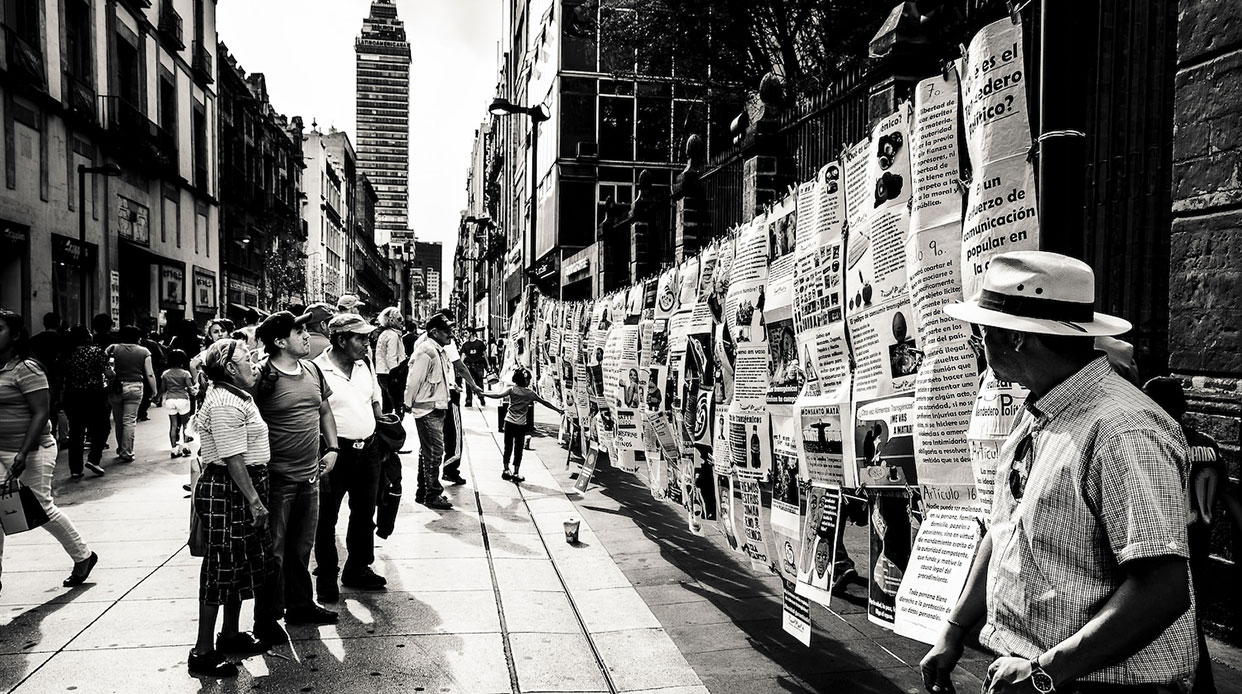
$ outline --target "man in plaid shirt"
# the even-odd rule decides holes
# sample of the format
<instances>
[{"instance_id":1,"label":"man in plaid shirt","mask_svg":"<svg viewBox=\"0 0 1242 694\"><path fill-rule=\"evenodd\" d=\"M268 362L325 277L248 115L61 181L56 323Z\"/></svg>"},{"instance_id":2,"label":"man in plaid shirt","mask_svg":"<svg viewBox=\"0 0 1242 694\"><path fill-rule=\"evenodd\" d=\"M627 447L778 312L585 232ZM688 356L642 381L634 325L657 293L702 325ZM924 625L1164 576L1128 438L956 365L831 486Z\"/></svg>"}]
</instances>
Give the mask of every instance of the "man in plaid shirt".
<instances>
[{"instance_id":1,"label":"man in plaid shirt","mask_svg":"<svg viewBox=\"0 0 1242 694\"><path fill-rule=\"evenodd\" d=\"M1122 334L1131 328L1127 321L1093 312L1094 278L1091 269L1079 261L1056 254L1032 251L1001 254L991 260L978 298L945 306L948 315L980 326L988 363L998 378L1019 383L1031 391L1023 410L1000 452L989 532L983 539L962 596L951 611L939 639L921 663L925 685L930 692L953 692L950 674L961 654L965 635L980 627L979 641L998 656L989 668L983 691L993 693L1153 694L1178 691L1194 669L1197 655L1185 525L1186 443L1179 426L1163 410L1112 370L1104 356L1093 351L1094 336Z\"/></svg>"}]
</instances>

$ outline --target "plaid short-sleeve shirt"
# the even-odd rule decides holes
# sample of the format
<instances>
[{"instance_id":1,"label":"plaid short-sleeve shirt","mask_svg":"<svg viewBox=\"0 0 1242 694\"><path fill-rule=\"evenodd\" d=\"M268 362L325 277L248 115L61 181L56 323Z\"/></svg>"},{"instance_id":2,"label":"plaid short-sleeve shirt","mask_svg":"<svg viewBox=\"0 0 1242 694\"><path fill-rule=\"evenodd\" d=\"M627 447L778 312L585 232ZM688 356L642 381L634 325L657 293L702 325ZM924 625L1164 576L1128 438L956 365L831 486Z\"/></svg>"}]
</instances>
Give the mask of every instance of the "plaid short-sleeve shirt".
<instances>
[{"instance_id":1,"label":"plaid short-sleeve shirt","mask_svg":"<svg viewBox=\"0 0 1242 694\"><path fill-rule=\"evenodd\" d=\"M1036 401L1029 399L1014 429L1002 447L991 517L992 550L987 587L987 621L979 640L996 654L1035 658L1079 631L1124 582L1126 561L1162 556L1188 557L1184 489L1188 451L1180 426L1142 393L1111 370L1106 359L1101 356ZM1123 684L1170 683L1193 671L1197 658L1193 605L1162 634L1135 655L1084 677L1083 681ZM1021 499L1016 499L1010 488L1011 460L1018 475Z\"/></svg>"}]
</instances>

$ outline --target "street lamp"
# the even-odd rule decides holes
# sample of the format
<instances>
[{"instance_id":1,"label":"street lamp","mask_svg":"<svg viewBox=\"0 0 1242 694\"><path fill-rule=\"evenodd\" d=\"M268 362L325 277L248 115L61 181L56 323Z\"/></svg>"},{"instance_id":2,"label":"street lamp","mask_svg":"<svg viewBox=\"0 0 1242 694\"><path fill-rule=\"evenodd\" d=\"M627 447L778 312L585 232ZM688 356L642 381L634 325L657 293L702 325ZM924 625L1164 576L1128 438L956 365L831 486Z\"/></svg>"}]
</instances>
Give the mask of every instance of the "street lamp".
<instances>
[{"instance_id":1,"label":"street lamp","mask_svg":"<svg viewBox=\"0 0 1242 694\"><path fill-rule=\"evenodd\" d=\"M98 167L79 165L77 169L78 175L78 189L79 237L80 250L84 255L86 247L85 181L87 174L101 175L106 177L121 176L122 170L115 164L109 163ZM86 271L80 261L79 268L79 321L81 325L89 325L87 306ZM96 264L100 263L97 255Z\"/></svg>"},{"instance_id":2,"label":"street lamp","mask_svg":"<svg viewBox=\"0 0 1242 694\"><path fill-rule=\"evenodd\" d=\"M528 175L531 179L530 240L523 246L527 256L524 266L529 266L523 274L525 279L524 284L531 284L529 274L533 269L535 258L538 202L537 197L538 176L534 169L539 165L537 157L539 124L550 119L550 113L545 105L525 106L517 105L501 97L496 97L490 105L488 111L493 115L524 115L530 118L532 125L530 155L530 162L528 166Z\"/></svg>"}]
</instances>

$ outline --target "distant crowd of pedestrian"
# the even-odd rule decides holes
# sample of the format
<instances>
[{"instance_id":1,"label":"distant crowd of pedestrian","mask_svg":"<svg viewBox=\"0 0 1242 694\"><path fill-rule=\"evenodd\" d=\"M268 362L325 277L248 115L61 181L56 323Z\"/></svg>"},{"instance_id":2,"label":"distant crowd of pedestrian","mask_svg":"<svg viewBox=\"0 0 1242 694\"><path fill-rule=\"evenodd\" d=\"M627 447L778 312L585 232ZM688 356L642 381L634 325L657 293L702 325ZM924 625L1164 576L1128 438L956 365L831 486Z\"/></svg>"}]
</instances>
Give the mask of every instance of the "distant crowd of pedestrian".
<instances>
[{"instance_id":1,"label":"distant crowd of pedestrian","mask_svg":"<svg viewBox=\"0 0 1242 694\"><path fill-rule=\"evenodd\" d=\"M0 312L0 466L36 493L51 519L45 525L75 562L65 587L84 583L98 559L53 501L51 486L59 439L67 449L71 479L105 475L104 453L114 424L116 452L109 464L133 462L135 422L146 419L152 406L163 407L169 419L168 439L171 458L190 456L197 475L191 488L193 513L198 520L197 554L201 554L199 632L187 663L191 673L227 677L238 673L225 654L249 654L289 640L284 624L331 624L339 615L319 604L338 602L340 585L362 590L384 590L388 581L373 570L375 536L391 533L397 507L382 502L402 496L399 453L404 445L403 415L414 416L421 440L415 501L437 509L451 508L441 483L461 484L460 390L483 399L484 374L497 368L502 342L483 343L473 330L459 352L453 315L447 309L432 316L420 334L393 306L368 319L359 298L344 294L334 307L323 302L265 316L248 308L239 327L227 319L214 319L202 328L185 321L159 335L127 325L115 331L109 315L97 315L90 326L65 327L56 313L44 316L44 331L31 338L19 314ZM335 532L341 504L349 497L344 563L338 555ZM242 601L254 599L254 631L239 629ZM312 550L315 556L314 580L309 568Z\"/></svg>"}]
</instances>

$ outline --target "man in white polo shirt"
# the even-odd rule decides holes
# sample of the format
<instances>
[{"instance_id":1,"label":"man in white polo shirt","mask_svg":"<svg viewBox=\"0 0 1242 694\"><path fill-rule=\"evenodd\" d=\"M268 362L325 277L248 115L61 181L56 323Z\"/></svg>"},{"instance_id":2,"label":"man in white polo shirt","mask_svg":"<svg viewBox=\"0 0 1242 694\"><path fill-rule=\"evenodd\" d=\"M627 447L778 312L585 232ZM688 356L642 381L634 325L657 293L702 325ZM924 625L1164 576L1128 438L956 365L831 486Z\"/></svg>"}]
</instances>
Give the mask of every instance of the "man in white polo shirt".
<instances>
[{"instance_id":1,"label":"man in white polo shirt","mask_svg":"<svg viewBox=\"0 0 1242 694\"><path fill-rule=\"evenodd\" d=\"M336 466L320 479L320 510L315 543L317 593L322 602L334 602L340 598L337 583L338 557L334 533L344 495L349 494L349 519L346 540L347 558L340 576L342 585L365 590L385 590L386 580L371 569L374 558L374 519L382 459L375 444L376 419L381 415L382 397L376 376L365 360L369 345L369 334L376 329L357 314L343 313L332 318L328 324L331 346L312 361L320 367L331 390L329 401L335 421L340 450Z\"/></svg>"}]
</instances>

